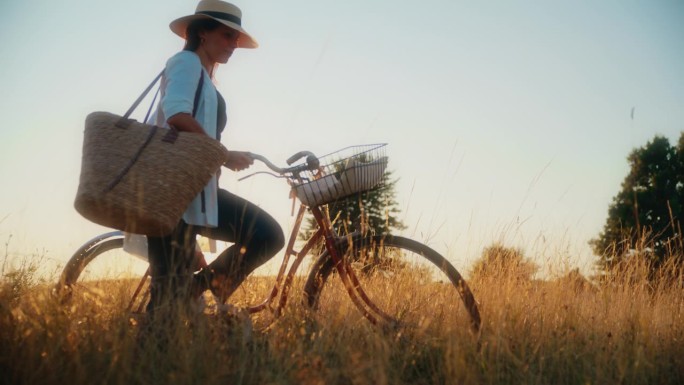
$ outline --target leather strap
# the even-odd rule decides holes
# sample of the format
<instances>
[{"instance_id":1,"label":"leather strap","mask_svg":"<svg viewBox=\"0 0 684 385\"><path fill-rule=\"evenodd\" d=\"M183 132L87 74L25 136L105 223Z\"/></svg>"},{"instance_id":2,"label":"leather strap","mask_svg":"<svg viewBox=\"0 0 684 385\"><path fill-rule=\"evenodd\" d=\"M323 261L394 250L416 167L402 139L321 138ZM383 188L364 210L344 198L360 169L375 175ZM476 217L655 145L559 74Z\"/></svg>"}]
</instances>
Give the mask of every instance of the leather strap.
<instances>
[{"instance_id":1,"label":"leather strap","mask_svg":"<svg viewBox=\"0 0 684 385\"><path fill-rule=\"evenodd\" d=\"M154 86L161 78L164 73L163 69L145 89L139 97L134 102L122 117L114 126L124 129L128 128L132 122L129 118L130 116ZM203 69L200 72L200 77L194 99L192 116L195 117L203 85L204 78ZM157 96L156 94L149 109L144 122L146 122L149 116L152 105L154 105Z\"/></svg>"},{"instance_id":2,"label":"leather strap","mask_svg":"<svg viewBox=\"0 0 684 385\"><path fill-rule=\"evenodd\" d=\"M123 116L124 119L128 119L132 113L137 107L144 98L161 78L164 72L164 70L162 70L154 79L138 98L136 100L133 104Z\"/></svg>"}]
</instances>

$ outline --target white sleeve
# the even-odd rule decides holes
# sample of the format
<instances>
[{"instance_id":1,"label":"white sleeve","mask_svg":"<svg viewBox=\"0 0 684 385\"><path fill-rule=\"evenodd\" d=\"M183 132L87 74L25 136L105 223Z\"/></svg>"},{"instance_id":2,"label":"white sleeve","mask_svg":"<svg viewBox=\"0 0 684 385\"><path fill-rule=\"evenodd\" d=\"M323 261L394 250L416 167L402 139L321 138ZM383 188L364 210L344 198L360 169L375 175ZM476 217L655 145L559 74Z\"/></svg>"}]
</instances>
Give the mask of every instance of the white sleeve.
<instances>
[{"instance_id":1,"label":"white sleeve","mask_svg":"<svg viewBox=\"0 0 684 385\"><path fill-rule=\"evenodd\" d=\"M194 100L200 77L203 71L199 57L195 53L187 51L182 51L169 59L166 65L164 75L166 81L166 85L164 95L161 101L162 112L167 119L179 113L192 113Z\"/></svg>"}]
</instances>

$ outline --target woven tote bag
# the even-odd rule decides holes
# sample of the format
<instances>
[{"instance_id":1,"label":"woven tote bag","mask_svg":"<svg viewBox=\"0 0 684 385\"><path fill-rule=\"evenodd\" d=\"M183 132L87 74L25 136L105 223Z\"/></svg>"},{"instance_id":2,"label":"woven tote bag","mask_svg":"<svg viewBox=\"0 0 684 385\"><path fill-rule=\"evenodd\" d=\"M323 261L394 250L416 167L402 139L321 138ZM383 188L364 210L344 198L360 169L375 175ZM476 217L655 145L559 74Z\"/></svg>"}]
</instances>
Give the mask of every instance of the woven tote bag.
<instances>
[{"instance_id":1,"label":"woven tote bag","mask_svg":"<svg viewBox=\"0 0 684 385\"><path fill-rule=\"evenodd\" d=\"M138 122L128 117L163 74L159 74L124 116L103 112L93 112L86 117L80 179L75 201L75 209L87 219L98 224L132 233L154 236L168 235L177 225L190 202L198 194L227 159L227 151L220 142L204 135L163 128ZM200 81L195 99L195 109L201 89Z\"/></svg>"}]
</instances>

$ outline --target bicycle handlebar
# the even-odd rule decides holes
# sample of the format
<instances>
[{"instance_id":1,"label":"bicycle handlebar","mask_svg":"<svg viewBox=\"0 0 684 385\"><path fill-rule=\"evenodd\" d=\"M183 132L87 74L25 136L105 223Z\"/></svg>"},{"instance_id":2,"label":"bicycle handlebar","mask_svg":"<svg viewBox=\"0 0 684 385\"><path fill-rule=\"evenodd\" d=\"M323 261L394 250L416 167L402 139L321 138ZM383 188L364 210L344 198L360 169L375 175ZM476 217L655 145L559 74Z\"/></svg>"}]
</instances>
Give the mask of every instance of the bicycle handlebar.
<instances>
[{"instance_id":1,"label":"bicycle handlebar","mask_svg":"<svg viewBox=\"0 0 684 385\"><path fill-rule=\"evenodd\" d=\"M282 168L277 166L270 161L265 157L261 155L253 153L248 153L252 158L260 161L266 165L270 169L274 172L281 175L290 174L296 174L305 171L313 171L319 167L320 163L317 157L311 151L300 151L286 160L287 164L291 165L306 155L306 162L292 167Z\"/></svg>"},{"instance_id":2,"label":"bicycle handlebar","mask_svg":"<svg viewBox=\"0 0 684 385\"><path fill-rule=\"evenodd\" d=\"M316 158L314 154L312 152L308 151L301 151L297 153L296 153L286 160L287 165L292 165L293 163L297 161L301 158L305 156L309 157L313 157ZM308 159L307 157L307 161L308 163Z\"/></svg>"}]
</instances>

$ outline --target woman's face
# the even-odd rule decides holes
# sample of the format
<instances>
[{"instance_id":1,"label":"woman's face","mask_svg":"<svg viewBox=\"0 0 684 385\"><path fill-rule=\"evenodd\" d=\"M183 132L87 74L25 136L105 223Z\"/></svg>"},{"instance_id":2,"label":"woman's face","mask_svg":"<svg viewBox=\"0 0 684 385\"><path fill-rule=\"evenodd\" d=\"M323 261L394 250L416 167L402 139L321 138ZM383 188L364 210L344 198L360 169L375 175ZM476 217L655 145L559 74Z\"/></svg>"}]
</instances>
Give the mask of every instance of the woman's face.
<instances>
[{"instance_id":1,"label":"woman's face","mask_svg":"<svg viewBox=\"0 0 684 385\"><path fill-rule=\"evenodd\" d=\"M204 40L201 45L201 49L204 49L211 62L225 64L231 56L234 50L237 46L237 41L239 36L239 32L233 29L223 25L211 31L205 31L200 33L200 37Z\"/></svg>"}]
</instances>

